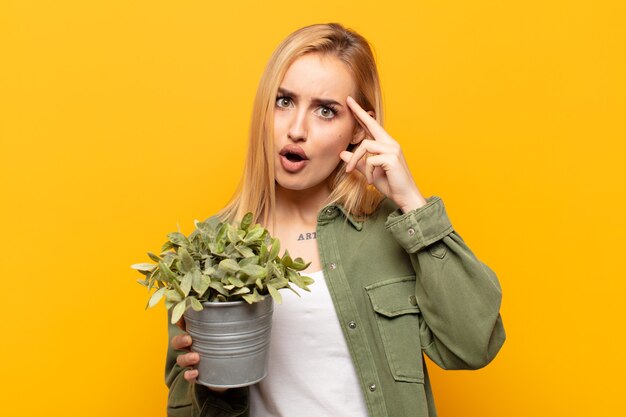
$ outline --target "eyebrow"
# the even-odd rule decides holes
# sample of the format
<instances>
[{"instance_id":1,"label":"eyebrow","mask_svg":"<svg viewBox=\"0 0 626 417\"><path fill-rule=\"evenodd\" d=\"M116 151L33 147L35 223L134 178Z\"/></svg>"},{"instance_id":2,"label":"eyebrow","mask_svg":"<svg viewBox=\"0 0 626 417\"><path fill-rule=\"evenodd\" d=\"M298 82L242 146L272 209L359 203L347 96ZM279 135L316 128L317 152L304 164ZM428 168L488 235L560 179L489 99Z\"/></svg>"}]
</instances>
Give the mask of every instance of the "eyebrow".
<instances>
[{"instance_id":1,"label":"eyebrow","mask_svg":"<svg viewBox=\"0 0 626 417\"><path fill-rule=\"evenodd\" d=\"M312 101L313 104L318 105L326 106L331 105L335 105L342 106L342 104L336 101L331 99L313 98ZM296 94L288 90L283 88L278 88L278 92L287 96L296 98L299 96Z\"/></svg>"}]
</instances>

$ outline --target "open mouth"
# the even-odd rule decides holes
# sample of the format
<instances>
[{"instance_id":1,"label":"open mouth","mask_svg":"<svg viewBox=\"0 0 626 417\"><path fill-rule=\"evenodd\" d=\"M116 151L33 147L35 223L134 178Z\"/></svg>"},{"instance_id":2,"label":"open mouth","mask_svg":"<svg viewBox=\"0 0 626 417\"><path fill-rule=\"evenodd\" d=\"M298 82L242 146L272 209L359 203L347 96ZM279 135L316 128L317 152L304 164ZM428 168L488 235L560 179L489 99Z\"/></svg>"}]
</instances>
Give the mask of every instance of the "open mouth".
<instances>
[{"instance_id":1,"label":"open mouth","mask_svg":"<svg viewBox=\"0 0 626 417\"><path fill-rule=\"evenodd\" d=\"M300 155L294 153L290 153L290 152L284 155L289 161L294 162L298 162L304 160L304 158Z\"/></svg>"},{"instance_id":2,"label":"open mouth","mask_svg":"<svg viewBox=\"0 0 626 417\"><path fill-rule=\"evenodd\" d=\"M284 169L288 172L292 173L296 173L304 169L308 162L308 158L304 150L299 146L292 144L288 144L280 150L281 159L281 163Z\"/></svg>"},{"instance_id":3,"label":"open mouth","mask_svg":"<svg viewBox=\"0 0 626 417\"><path fill-rule=\"evenodd\" d=\"M299 146L291 144L284 146L279 154L287 159L291 162L299 162L308 159L306 154L304 150Z\"/></svg>"}]
</instances>

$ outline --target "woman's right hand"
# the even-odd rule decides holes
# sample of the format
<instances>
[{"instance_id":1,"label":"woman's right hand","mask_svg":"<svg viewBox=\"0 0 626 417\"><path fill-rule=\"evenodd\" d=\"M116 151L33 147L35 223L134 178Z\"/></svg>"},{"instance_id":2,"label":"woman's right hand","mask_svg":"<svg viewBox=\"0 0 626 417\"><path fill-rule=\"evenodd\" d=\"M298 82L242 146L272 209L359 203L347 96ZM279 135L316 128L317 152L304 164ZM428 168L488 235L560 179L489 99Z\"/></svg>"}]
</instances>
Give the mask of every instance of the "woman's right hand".
<instances>
[{"instance_id":1,"label":"woman's right hand","mask_svg":"<svg viewBox=\"0 0 626 417\"><path fill-rule=\"evenodd\" d=\"M180 317L182 318L176 323L178 327L182 329L185 333L173 337L171 341L171 345L173 349L188 351L188 353L181 354L177 357L176 361L179 366L183 368L192 367L198 364L200 360L199 354L195 352L191 352L189 348L192 344L191 336L186 331L184 317ZM197 383L198 369L189 369L184 372L184 379L192 383ZM216 392L223 392L227 390L227 388L207 388Z\"/></svg>"},{"instance_id":2,"label":"woman's right hand","mask_svg":"<svg viewBox=\"0 0 626 417\"><path fill-rule=\"evenodd\" d=\"M177 335L172 338L171 343L172 348L179 350L184 350L188 353L181 354L177 357L176 361L179 366L183 368L192 367L199 363L199 354L194 352L190 352L190 347L192 344L192 340L190 335L186 333ZM195 384L198 374L198 369L189 369L184 372L184 379ZM175 324L184 331L186 331L184 317Z\"/></svg>"}]
</instances>

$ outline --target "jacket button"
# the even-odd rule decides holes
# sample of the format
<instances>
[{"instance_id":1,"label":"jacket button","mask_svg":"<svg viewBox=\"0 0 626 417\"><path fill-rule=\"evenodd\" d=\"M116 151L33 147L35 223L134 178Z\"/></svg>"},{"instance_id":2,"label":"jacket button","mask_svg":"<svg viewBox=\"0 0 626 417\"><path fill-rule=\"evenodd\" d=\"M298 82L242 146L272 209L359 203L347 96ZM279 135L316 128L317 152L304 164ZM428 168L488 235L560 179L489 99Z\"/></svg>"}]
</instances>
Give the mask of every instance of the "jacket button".
<instances>
[{"instance_id":1,"label":"jacket button","mask_svg":"<svg viewBox=\"0 0 626 417\"><path fill-rule=\"evenodd\" d=\"M416 306L417 306L417 301L415 296L414 295L410 295L412 296L409 296L409 301L411 305Z\"/></svg>"},{"instance_id":2,"label":"jacket button","mask_svg":"<svg viewBox=\"0 0 626 417\"><path fill-rule=\"evenodd\" d=\"M409 228L408 230L408 234L409 236L413 236L415 233L415 229L413 228Z\"/></svg>"},{"instance_id":3,"label":"jacket button","mask_svg":"<svg viewBox=\"0 0 626 417\"><path fill-rule=\"evenodd\" d=\"M374 392L375 391L377 387L376 384L370 384L369 386L369 390L372 392Z\"/></svg>"},{"instance_id":4,"label":"jacket button","mask_svg":"<svg viewBox=\"0 0 626 417\"><path fill-rule=\"evenodd\" d=\"M336 269L336 265L335 263L331 263L329 266L330 269L332 270Z\"/></svg>"},{"instance_id":5,"label":"jacket button","mask_svg":"<svg viewBox=\"0 0 626 417\"><path fill-rule=\"evenodd\" d=\"M351 320L348 324L348 327L351 329L355 329L357 326L356 322L352 321Z\"/></svg>"}]
</instances>

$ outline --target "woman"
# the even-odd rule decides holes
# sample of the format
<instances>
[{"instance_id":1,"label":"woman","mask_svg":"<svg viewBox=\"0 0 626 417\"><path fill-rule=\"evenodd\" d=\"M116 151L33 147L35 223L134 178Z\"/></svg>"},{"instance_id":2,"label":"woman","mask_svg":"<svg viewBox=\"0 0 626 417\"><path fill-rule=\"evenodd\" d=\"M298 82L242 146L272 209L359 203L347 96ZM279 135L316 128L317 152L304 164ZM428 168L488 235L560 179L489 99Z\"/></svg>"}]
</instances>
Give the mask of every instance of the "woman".
<instances>
[{"instance_id":1,"label":"woman","mask_svg":"<svg viewBox=\"0 0 626 417\"><path fill-rule=\"evenodd\" d=\"M452 227L440 197L424 198L415 184L398 143L382 128L382 109L378 75L370 48L365 38L336 24L306 26L287 37L272 55L260 82L253 109L248 157L241 185L231 202L218 214L222 220L235 221L251 210L290 253L312 262L305 272L316 280L311 293L294 303L287 300L275 308L268 377L256 386L217 392L195 383L198 354L189 352L191 337L175 326L170 326L171 341L166 368L166 381L169 388L168 413L174 416L323 416L436 416L433 397L422 351L444 369L477 369L492 361L506 338L500 315L501 290L494 272L478 260Z\"/></svg>"}]
</instances>

